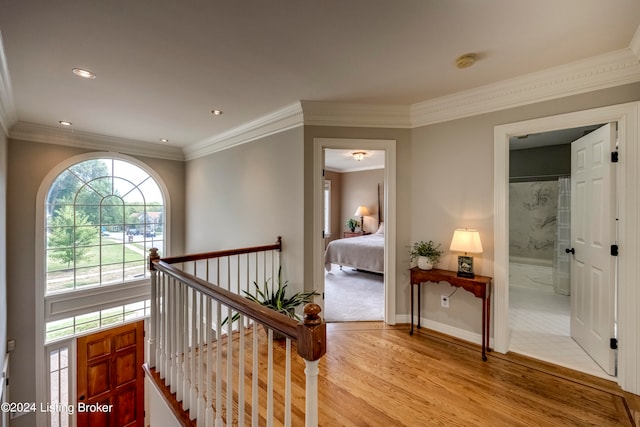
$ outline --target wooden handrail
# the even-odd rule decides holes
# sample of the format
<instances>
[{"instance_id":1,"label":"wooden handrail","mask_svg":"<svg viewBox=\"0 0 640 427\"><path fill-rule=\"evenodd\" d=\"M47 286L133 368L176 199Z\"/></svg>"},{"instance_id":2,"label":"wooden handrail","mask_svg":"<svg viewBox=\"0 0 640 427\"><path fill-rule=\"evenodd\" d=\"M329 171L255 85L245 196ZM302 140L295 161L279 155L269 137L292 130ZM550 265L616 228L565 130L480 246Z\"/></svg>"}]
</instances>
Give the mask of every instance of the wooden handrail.
<instances>
[{"instance_id":1,"label":"wooden handrail","mask_svg":"<svg viewBox=\"0 0 640 427\"><path fill-rule=\"evenodd\" d=\"M272 245L268 245L235 249L226 250L193 254L171 257L161 258L165 263L170 264L201 260L205 259L218 258L243 254L273 250L281 251L282 247L282 240L281 236L278 236L276 243ZM149 265L152 270L154 265ZM150 249L153 251L154 247ZM157 248L156 253L157 255Z\"/></svg>"},{"instance_id":2,"label":"wooden handrail","mask_svg":"<svg viewBox=\"0 0 640 427\"><path fill-rule=\"evenodd\" d=\"M214 285L191 274L183 271L167 263L163 259L159 260L157 259L152 261L155 269L166 274L223 304L230 307L234 310L247 315L258 322L291 338L297 340L298 333L297 328L298 322L294 319L263 306L231 292L221 287Z\"/></svg>"}]
</instances>

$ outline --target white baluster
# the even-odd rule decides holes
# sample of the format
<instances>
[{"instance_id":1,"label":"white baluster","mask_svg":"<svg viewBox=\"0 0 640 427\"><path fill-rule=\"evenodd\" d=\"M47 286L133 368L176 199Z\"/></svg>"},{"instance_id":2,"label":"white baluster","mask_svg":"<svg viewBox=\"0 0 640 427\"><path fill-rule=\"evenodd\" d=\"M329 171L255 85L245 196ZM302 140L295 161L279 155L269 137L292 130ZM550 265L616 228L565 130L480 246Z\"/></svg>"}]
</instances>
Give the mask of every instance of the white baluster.
<instances>
[{"instance_id":1,"label":"white baluster","mask_svg":"<svg viewBox=\"0 0 640 427\"><path fill-rule=\"evenodd\" d=\"M305 360L306 389L305 418L305 427L316 427L318 424L318 376L319 370L318 368L319 360L311 361Z\"/></svg>"},{"instance_id":2,"label":"white baluster","mask_svg":"<svg viewBox=\"0 0 640 427\"><path fill-rule=\"evenodd\" d=\"M245 426L245 388L244 377L245 371L244 367L245 349L245 344L244 325L245 319L243 315L240 315L238 326L239 330L239 342L238 381L239 386L238 389L238 426Z\"/></svg>"},{"instance_id":3,"label":"white baluster","mask_svg":"<svg viewBox=\"0 0 640 427\"><path fill-rule=\"evenodd\" d=\"M222 410L222 366L221 368L222 360L222 346L220 345L222 337L222 327L221 322L222 306L219 301L216 305L217 317L216 326L216 335L217 339L216 346L216 358L215 367L216 379L215 386L216 390L215 392L216 396L215 411L216 416L215 423L216 427L223 427ZM231 322L231 319L227 320Z\"/></svg>"},{"instance_id":4,"label":"white baluster","mask_svg":"<svg viewBox=\"0 0 640 427\"><path fill-rule=\"evenodd\" d=\"M190 351L191 367L191 372L190 381L191 385L190 390L190 403L189 412L191 421L197 417L197 401L198 397L197 392L197 354L196 356L198 342L197 329L198 331L197 316L197 292L192 288L191 313L191 347Z\"/></svg>"},{"instance_id":5,"label":"white baluster","mask_svg":"<svg viewBox=\"0 0 640 427\"><path fill-rule=\"evenodd\" d=\"M207 350L206 354L207 358L206 371L205 369L206 375L205 381L203 381L203 387L206 387L206 399L205 422L206 427L212 427L214 424L214 420L213 399L214 401L212 382L213 380L211 375L212 369L212 358L213 350L212 346L214 341L212 334L212 322L213 318L212 307L212 299L208 297L206 299L206 336ZM216 347L218 346L218 342L216 339ZM219 327L216 324L216 329Z\"/></svg>"},{"instance_id":6,"label":"white baluster","mask_svg":"<svg viewBox=\"0 0 640 427\"><path fill-rule=\"evenodd\" d=\"M252 427L258 427L258 420L259 398L258 387L259 381L258 375L259 369L258 358L259 354L258 347L258 323L254 321L253 324L253 353L252 376Z\"/></svg>"},{"instance_id":7,"label":"white baluster","mask_svg":"<svg viewBox=\"0 0 640 427\"><path fill-rule=\"evenodd\" d=\"M268 352L267 375L267 410L266 423L267 427L273 427L273 419L274 415L273 406L273 333L274 331L270 328L268 328Z\"/></svg>"},{"instance_id":8,"label":"white baluster","mask_svg":"<svg viewBox=\"0 0 640 427\"><path fill-rule=\"evenodd\" d=\"M285 427L291 427L291 339L287 337L286 340L286 352L285 375L285 400L284 417L285 415L284 423Z\"/></svg>"},{"instance_id":9,"label":"white baluster","mask_svg":"<svg viewBox=\"0 0 640 427\"><path fill-rule=\"evenodd\" d=\"M205 389L206 384L205 380L204 357L204 353L206 342L205 328L206 330L204 311L205 295L200 293L198 308L199 306L199 340L200 342L198 354L198 402L197 419L206 420L205 415L206 408Z\"/></svg>"},{"instance_id":10,"label":"white baluster","mask_svg":"<svg viewBox=\"0 0 640 427\"><path fill-rule=\"evenodd\" d=\"M175 348L175 339L176 333L174 321L175 317L175 279L171 279L168 285L169 286L167 294L168 296L168 311L167 315L168 335L168 348L169 364L168 381L171 393L176 393L176 372L175 357L176 353Z\"/></svg>"},{"instance_id":11,"label":"white baluster","mask_svg":"<svg viewBox=\"0 0 640 427\"><path fill-rule=\"evenodd\" d=\"M182 289L184 285L178 281L175 283L176 287L176 308L175 313L176 347L176 400L179 402L184 399L183 390L183 384L184 380L183 371L183 360L184 356L183 349L183 343L184 325L183 320L184 302Z\"/></svg>"}]
</instances>

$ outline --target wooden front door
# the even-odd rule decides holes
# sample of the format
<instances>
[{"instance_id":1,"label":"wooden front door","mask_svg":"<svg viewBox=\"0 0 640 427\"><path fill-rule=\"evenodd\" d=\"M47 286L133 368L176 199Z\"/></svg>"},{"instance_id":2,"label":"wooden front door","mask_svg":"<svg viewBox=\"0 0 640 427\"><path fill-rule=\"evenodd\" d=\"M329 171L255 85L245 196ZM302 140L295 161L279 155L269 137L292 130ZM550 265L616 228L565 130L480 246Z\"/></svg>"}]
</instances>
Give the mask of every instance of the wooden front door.
<instances>
[{"instance_id":1,"label":"wooden front door","mask_svg":"<svg viewBox=\"0 0 640 427\"><path fill-rule=\"evenodd\" d=\"M115 427L132 426L144 426L144 380L142 367L144 356L144 321L134 323L99 332L77 339L77 422L79 427L92 426L111 426Z\"/></svg>"}]
</instances>

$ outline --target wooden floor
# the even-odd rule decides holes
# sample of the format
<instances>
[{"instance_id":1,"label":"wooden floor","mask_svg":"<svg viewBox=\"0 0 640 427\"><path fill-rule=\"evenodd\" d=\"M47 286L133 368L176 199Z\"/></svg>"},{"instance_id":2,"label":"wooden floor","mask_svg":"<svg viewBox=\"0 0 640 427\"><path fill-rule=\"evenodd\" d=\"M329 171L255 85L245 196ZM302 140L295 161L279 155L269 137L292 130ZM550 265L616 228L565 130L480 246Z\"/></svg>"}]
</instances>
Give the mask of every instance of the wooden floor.
<instances>
[{"instance_id":1,"label":"wooden floor","mask_svg":"<svg viewBox=\"0 0 640 427\"><path fill-rule=\"evenodd\" d=\"M411 337L406 326L391 327L378 323L328 324L327 354L321 364L322 379L320 389L321 426L568 426L572 425L617 426L640 425L640 397L622 391L615 383L523 357L490 353L486 363L481 360L479 347L421 329Z\"/></svg>"},{"instance_id":2,"label":"wooden floor","mask_svg":"<svg viewBox=\"0 0 640 427\"><path fill-rule=\"evenodd\" d=\"M519 356L489 353L486 363L481 360L479 346L460 341L422 329L410 336L407 326L387 326L380 322L327 324L327 352L320 364L319 394L320 426L587 426L640 426L640 397L624 392L613 382ZM303 376L299 374L304 366L296 354L293 369L294 395L293 426L303 425ZM279 351L276 346L275 359L280 360ZM274 400L280 401L282 396L278 392ZM276 390L282 386L276 379ZM260 426L264 422L262 408Z\"/></svg>"}]
</instances>

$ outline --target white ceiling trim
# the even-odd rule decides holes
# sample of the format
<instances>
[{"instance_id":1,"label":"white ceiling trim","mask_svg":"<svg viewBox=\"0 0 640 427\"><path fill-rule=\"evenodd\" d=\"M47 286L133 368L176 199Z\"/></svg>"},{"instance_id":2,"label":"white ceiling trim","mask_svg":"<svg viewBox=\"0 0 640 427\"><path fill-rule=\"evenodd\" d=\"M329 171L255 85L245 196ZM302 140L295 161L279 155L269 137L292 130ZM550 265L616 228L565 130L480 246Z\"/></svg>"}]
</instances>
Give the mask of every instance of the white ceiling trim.
<instances>
[{"instance_id":1,"label":"white ceiling trim","mask_svg":"<svg viewBox=\"0 0 640 427\"><path fill-rule=\"evenodd\" d=\"M406 128L411 127L409 111L411 110L408 105L383 105L357 104L330 102L308 101L302 101L301 103L304 116L304 125L336 126L374 127L397 128Z\"/></svg>"},{"instance_id":2,"label":"white ceiling trim","mask_svg":"<svg viewBox=\"0 0 640 427\"><path fill-rule=\"evenodd\" d=\"M451 95L411 105L411 118L412 128L501 110L616 86L640 81L640 65L637 54L628 48L584 60L492 84Z\"/></svg>"},{"instance_id":3,"label":"white ceiling trim","mask_svg":"<svg viewBox=\"0 0 640 427\"><path fill-rule=\"evenodd\" d=\"M184 148L184 151L186 160L190 160L220 151L280 132L285 131L303 125L303 113L300 101L240 126L229 131L204 140Z\"/></svg>"},{"instance_id":4,"label":"white ceiling trim","mask_svg":"<svg viewBox=\"0 0 640 427\"><path fill-rule=\"evenodd\" d=\"M638 27L635 34L630 43L629 48L634 52L636 56L640 59L640 26L638 26Z\"/></svg>"},{"instance_id":5,"label":"white ceiling trim","mask_svg":"<svg viewBox=\"0 0 640 427\"><path fill-rule=\"evenodd\" d=\"M6 58L3 45L2 36L0 32L0 125L6 135L9 135L9 130L13 124L17 121L17 114L14 102L10 77Z\"/></svg>"},{"instance_id":6,"label":"white ceiling trim","mask_svg":"<svg viewBox=\"0 0 640 427\"><path fill-rule=\"evenodd\" d=\"M178 147L157 144L108 136L57 128L38 124L23 122L17 122L10 130L9 135L12 139L77 147L100 150L108 150L136 156L142 156L174 160L184 160L184 155L182 149Z\"/></svg>"}]
</instances>

